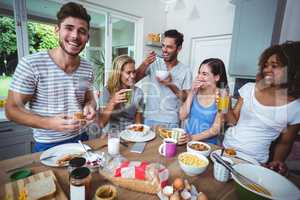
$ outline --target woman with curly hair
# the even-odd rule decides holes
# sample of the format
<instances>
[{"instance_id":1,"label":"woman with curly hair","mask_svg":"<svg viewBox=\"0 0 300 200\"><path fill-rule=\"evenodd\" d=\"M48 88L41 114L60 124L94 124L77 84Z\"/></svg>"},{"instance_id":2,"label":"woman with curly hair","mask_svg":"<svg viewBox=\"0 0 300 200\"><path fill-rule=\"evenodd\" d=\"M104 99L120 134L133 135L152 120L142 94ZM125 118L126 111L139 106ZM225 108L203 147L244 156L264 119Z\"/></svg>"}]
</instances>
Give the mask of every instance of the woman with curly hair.
<instances>
[{"instance_id":1,"label":"woman with curly hair","mask_svg":"<svg viewBox=\"0 0 300 200\"><path fill-rule=\"evenodd\" d=\"M290 151L294 141L300 129L300 61L299 57L300 47L300 42L292 42L272 46L264 51L261 56L259 62L260 70L255 83L248 83L242 87L239 91L240 96L234 108L230 109L226 117L227 121L235 126L229 128L226 132L223 144L225 148L232 147L239 151L244 153L254 158L261 163L281 173L285 173L287 168L284 162ZM270 155L271 142L276 141L272 155Z\"/></svg>"}]
</instances>

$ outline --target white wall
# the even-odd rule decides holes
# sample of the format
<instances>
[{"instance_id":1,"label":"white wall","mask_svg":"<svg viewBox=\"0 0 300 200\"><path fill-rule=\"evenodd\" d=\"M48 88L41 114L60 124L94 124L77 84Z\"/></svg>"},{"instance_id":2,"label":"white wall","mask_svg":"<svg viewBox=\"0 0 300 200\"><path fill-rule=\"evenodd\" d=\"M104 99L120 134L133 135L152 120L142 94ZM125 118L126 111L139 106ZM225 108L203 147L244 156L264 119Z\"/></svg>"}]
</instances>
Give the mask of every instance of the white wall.
<instances>
[{"instance_id":1,"label":"white wall","mask_svg":"<svg viewBox=\"0 0 300 200\"><path fill-rule=\"evenodd\" d=\"M184 43L183 48L178 58L184 63L189 64L190 58L191 38L194 37L215 35L230 34L232 33L234 14L234 6L230 2L231 0L177 0L170 1L171 2L168 12L165 12L164 0L95 0L92 2L106 7L141 17L144 19L144 42L145 44L145 39L148 33L152 32L157 33L162 33L166 30L175 28L184 34ZM195 5L199 12L199 18L190 16L194 8ZM144 57L152 48L144 45ZM184 4L177 4L182 3Z\"/></svg>"},{"instance_id":2,"label":"white wall","mask_svg":"<svg viewBox=\"0 0 300 200\"><path fill-rule=\"evenodd\" d=\"M167 29L171 29L175 28L184 34L184 41L183 48L179 57L183 63L189 64L190 60L191 38L194 37L208 36L228 34L232 33L234 17L234 10L235 6L230 3L231 0L177 0L177 2L183 2L185 8L177 8L176 2L172 5L167 14ZM191 17L192 12L196 7L198 11L198 17L195 15Z\"/></svg>"},{"instance_id":3,"label":"white wall","mask_svg":"<svg viewBox=\"0 0 300 200\"><path fill-rule=\"evenodd\" d=\"M287 2L284 17L281 33L280 39L280 43L284 42L287 40L292 40L296 41L297 39L299 42L300 38L300 25L299 21L300 17L300 11L299 13L300 7L300 1L298 0L287 0Z\"/></svg>"}]
</instances>

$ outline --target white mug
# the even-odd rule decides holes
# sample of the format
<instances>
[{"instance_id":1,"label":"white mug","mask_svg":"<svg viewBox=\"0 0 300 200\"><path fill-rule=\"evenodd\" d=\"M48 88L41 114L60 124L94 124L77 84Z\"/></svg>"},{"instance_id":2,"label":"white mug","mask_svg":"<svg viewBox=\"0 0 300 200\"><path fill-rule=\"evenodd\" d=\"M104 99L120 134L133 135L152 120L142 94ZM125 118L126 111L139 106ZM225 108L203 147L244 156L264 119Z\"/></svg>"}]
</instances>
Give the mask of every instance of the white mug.
<instances>
[{"instance_id":1,"label":"white mug","mask_svg":"<svg viewBox=\"0 0 300 200\"><path fill-rule=\"evenodd\" d=\"M213 172L214 176L215 179L221 182L227 182L230 178L231 177L230 174L229 170L227 169L221 164L219 162L215 161L214 164L214 168ZM226 157L222 157L223 160L229 162L231 165L235 163L231 160L232 159Z\"/></svg>"},{"instance_id":2,"label":"white mug","mask_svg":"<svg viewBox=\"0 0 300 200\"><path fill-rule=\"evenodd\" d=\"M185 132L185 130L181 128L172 128L172 133L171 137L177 141L177 143L179 139Z\"/></svg>"}]
</instances>

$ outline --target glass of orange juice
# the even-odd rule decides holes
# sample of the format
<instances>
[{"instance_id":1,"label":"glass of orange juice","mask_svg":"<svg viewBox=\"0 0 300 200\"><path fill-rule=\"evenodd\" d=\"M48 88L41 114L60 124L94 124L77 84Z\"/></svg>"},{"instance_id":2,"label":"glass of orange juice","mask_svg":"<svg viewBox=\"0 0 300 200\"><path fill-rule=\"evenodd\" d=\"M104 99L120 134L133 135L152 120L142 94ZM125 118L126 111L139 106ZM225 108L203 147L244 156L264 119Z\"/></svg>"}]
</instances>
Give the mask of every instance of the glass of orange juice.
<instances>
[{"instance_id":1,"label":"glass of orange juice","mask_svg":"<svg viewBox=\"0 0 300 200\"><path fill-rule=\"evenodd\" d=\"M219 112L224 114L228 112L229 103L229 99L228 90L225 88L221 88L220 91L219 97L217 105L218 111Z\"/></svg>"}]
</instances>

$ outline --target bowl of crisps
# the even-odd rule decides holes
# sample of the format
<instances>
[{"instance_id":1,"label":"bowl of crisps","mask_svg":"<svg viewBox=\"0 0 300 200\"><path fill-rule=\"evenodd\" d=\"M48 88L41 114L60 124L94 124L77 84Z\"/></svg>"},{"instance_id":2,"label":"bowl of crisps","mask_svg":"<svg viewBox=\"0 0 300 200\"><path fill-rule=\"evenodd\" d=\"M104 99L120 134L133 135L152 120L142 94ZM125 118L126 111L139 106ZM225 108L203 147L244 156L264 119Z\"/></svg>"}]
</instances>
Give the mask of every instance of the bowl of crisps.
<instances>
[{"instance_id":1,"label":"bowl of crisps","mask_svg":"<svg viewBox=\"0 0 300 200\"><path fill-rule=\"evenodd\" d=\"M203 155L194 153L186 152L184 152L178 155L178 161L182 170L188 175L191 176L195 176L200 174L204 172L207 168L209 164L209 160Z\"/></svg>"},{"instance_id":2,"label":"bowl of crisps","mask_svg":"<svg viewBox=\"0 0 300 200\"><path fill-rule=\"evenodd\" d=\"M142 124L132 124L126 127L126 129L132 133L137 135L138 136L144 136L148 134L150 130L150 127L146 125Z\"/></svg>"},{"instance_id":3,"label":"bowl of crisps","mask_svg":"<svg viewBox=\"0 0 300 200\"><path fill-rule=\"evenodd\" d=\"M211 148L207 143L196 141L191 141L187 143L187 152L189 152L203 155L207 157L210 153L211 152Z\"/></svg>"}]
</instances>

